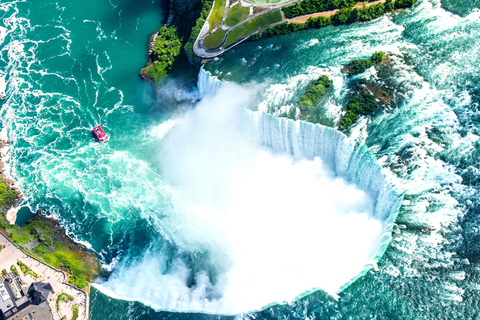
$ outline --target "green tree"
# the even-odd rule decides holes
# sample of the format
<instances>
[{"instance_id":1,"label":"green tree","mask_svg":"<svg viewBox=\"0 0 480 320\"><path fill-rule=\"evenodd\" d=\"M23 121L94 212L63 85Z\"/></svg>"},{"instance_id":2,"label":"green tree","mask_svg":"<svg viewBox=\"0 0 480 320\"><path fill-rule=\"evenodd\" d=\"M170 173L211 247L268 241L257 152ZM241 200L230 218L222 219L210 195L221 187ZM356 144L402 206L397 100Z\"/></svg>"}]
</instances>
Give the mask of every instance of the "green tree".
<instances>
[{"instance_id":1,"label":"green tree","mask_svg":"<svg viewBox=\"0 0 480 320\"><path fill-rule=\"evenodd\" d=\"M414 3L415 5L416 0L396 0L395 3L395 8L405 8L413 6Z\"/></svg>"},{"instance_id":2,"label":"green tree","mask_svg":"<svg viewBox=\"0 0 480 320\"><path fill-rule=\"evenodd\" d=\"M363 72L374 65L368 60L352 60L347 66L348 74L351 75L356 75Z\"/></svg>"},{"instance_id":3,"label":"green tree","mask_svg":"<svg viewBox=\"0 0 480 320\"><path fill-rule=\"evenodd\" d=\"M379 63L383 61L385 55L383 51L379 51L374 53L371 58L373 64L375 64Z\"/></svg>"},{"instance_id":4,"label":"green tree","mask_svg":"<svg viewBox=\"0 0 480 320\"><path fill-rule=\"evenodd\" d=\"M349 18L348 17L348 22L351 23L358 21L358 20L360 16L360 10L358 8L354 8L351 12Z\"/></svg>"},{"instance_id":5,"label":"green tree","mask_svg":"<svg viewBox=\"0 0 480 320\"><path fill-rule=\"evenodd\" d=\"M386 0L385 4L385 8L386 12L389 12L394 10L394 5L392 1L393 0Z\"/></svg>"},{"instance_id":6,"label":"green tree","mask_svg":"<svg viewBox=\"0 0 480 320\"><path fill-rule=\"evenodd\" d=\"M357 121L360 115L368 115L372 113L378 107L378 103L373 95L363 93L359 94L357 93L350 99L346 106L347 110L345 114L342 118L339 123L339 127L341 130L345 130L349 128L353 124Z\"/></svg>"},{"instance_id":7,"label":"green tree","mask_svg":"<svg viewBox=\"0 0 480 320\"><path fill-rule=\"evenodd\" d=\"M343 8L345 9L340 9L336 14L331 17L332 24L338 25L341 24L346 24L349 19L351 13L351 9L349 8Z\"/></svg>"},{"instance_id":8,"label":"green tree","mask_svg":"<svg viewBox=\"0 0 480 320\"><path fill-rule=\"evenodd\" d=\"M311 109L319 104L321 99L326 93L328 88L332 86L333 81L329 79L327 75L323 75L312 83L302 96L299 98L298 103L301 111L307 111Z\"/></svg>"},{"instance_id":9,"label":"green tree","mask_svg":"<svg viewBox=\"0 0 480 320\"><path fill-rule=\"evenodd\" d=\"M158 34L155 41L155 47L151 55L155 62L145 68L146 74L158 84L163 80L171 69L174 63L176 58L180 55L182 46L182 39L179 37L177 28L173 25L168 27L163 27L158 30Z\"/></svg>"}]
</instances>

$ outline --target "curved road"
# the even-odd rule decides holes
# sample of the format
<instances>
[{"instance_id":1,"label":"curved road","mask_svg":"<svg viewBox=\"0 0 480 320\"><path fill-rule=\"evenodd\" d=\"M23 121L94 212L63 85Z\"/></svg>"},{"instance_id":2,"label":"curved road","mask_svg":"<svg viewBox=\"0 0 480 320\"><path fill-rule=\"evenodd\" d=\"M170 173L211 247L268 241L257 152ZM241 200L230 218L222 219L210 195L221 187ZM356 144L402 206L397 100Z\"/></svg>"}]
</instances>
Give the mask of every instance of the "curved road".
<instances>
[{"instance_id":1,"label":"curved road","mask_svg":"<svg viewBox=\"0 0 480 320\"><path fill-rule=\"evenodd\" d=\"M252 35L267 28L284 22L293 23L303 23L307 22L309 18L313 18L321 16L330 17L339 11L338 9L334 10L315 13L301 16L290 19L283 18L283 20L258 29L238 40L226 48L223 47L230 32L237 27L263 14L271 11L294 3L301 0L290 0L285 2L273 4L257 4L244 0L240 0L239 5L245 4L249 7L255 6L268 9L255 14L247 16L249 17L234 26L227 26L225 22L228 12L234 5L230 5L230 0L226 0L225 11L221 23L209 32L210 25L208 20L214 9L215 1L212 5L212 9L194 44L193 49L196 55L200 57L209 59L217 56L246 40ZM220 28L227 31L220 45L216 48L208 48L203 45L203 39L218 30ZM365 5L367 7L380 3L385 3L387 0L380 0L373 2L358 2L353 8L361 8Z\"/></svg>"}]
</instances>

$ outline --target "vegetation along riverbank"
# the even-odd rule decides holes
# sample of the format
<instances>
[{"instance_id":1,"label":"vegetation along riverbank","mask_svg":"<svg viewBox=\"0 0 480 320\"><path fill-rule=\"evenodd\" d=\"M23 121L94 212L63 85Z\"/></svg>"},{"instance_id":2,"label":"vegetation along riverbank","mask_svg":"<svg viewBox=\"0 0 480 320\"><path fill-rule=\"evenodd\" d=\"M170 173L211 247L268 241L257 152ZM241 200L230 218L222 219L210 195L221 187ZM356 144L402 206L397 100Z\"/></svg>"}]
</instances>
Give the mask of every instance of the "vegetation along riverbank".
<instances>
[{"instance_id":1,"label":"vegetation along riverbank","mask_svg":"<svg viewBox=\"0 0 480 320\"><path fill-rule=\"evenodd\" d=\"M194 54L193 45L197 37L207 18L212 7L213 0L202 0L190 3L186 2L172 1L170 8L170 17L171 21L163 26L151 36L148 46L148 52L149 60L147 64L140 72L140 76L145 79L157 84L161 83L167 75L181 70L183 74L188 73L189 65L200 65L201 59Z\"/></svg>"},{"instance_id":2,"label":"vegetation along riverbank","mask_svg":"<svg viewBox=\"0 0 480 320\"><path fill-rule=\"evenodd\" d=\"M142 77L156 84L161 83L166 76L178 70L187 71L187 60L193 66L198 67L204 59L209 59L219 55L245 40L257 40L261 38L283 35L307 29L369 21L395 10L411 7L417 0L396 0L364 1L346 0L342 1L324 0L308 0L289 2L282 4L261 4L232 2L225 0L202 0L191 3L178 1L171 1L169 23L162 27L151 36L148 51L149 61L140 73Z\"/></svg>"},{"instance_id":3,"label":"vegetation along riverbank","mask_svg":"<svg viewBox=\"0 0 480 320\"><path fill-rule=\"evenodd\" d=\"M96 277L102 273L100 265L94 254L81 245L75 243L65 235L65 230L59 226L55 219L48 218L38 213L23 226L14 225L15 217L7 219L7 213L15 211L11 208L18 207L23 196L18 188L15 187L14 181L7 176L5 168L7 167L2 152L0 160L0 232L6 236L24 251L34 257L57 269L62 270L66 273L69 283L79 288L88 289L88 283L93 282ZM5 150L9 141L0 140L0 149Z\"/></svg>"},{"instance_id":4,"label":"vegetation along riverbank","mask_svg":"<svg viewBox=\"0 0 480 320\"><path fill-rule=\"evenodd\" d=\"M345 4L335 6L333 2L329 1L321 1L315 2L310 0L306 0L282 9L286 17L291 20L278 24L252 36L250 40L257 40L261 38L284 35L307 29L319 28L331 25L338 25L369 21L377 18L396 9L402 9L411 7L417 0L386 0L382 2L378 2L368 5L364 3L361 7L354 5L354 2L342 2ZM293 18L300 16L310 15L304 23L296 23L296 21L304 21ZM321 12L325 12L328 10L334 10L327 14L317 16L311 13Z\"/></svg>"}]
</instances>

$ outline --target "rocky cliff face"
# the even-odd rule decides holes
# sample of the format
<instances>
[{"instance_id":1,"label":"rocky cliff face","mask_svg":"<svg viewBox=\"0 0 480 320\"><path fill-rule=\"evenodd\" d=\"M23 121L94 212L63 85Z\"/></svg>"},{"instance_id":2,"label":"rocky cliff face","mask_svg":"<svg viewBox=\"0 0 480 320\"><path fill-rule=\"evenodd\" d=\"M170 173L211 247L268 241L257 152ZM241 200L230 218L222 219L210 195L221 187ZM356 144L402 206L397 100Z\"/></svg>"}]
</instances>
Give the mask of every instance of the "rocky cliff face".
<instances>
[{"instance_id":1,"label":"rocky cliff face","mask_svg":"<svg viewBox=\"0 0 480 320\"><path fill-rule=\"evenodd\" d=\"M176 57L172 67L167 70L167 73L174 72L174 69L180 65L185 64L187 60L194 68L199 68L205 61L191 52L193 51L185 49L186 43L192 41L190 38L193 28L194 29L201 12L204 4L201 0L170 0L169 17L163 21L165 27L174 27L176 36L182 42L183 52ZM158 63L159 63L158 58L153 55L159 35L160 29L151 35L148 45L148 51L146 55L150 57L150 59L146 66L140 71L139 76L148 81L151 82L157 81L156 77L151 74L156 72L149 68ZM184 51L185 56L182 55Z\"/></svg>"},{"instance_id":2,"label":"rocky cliff face","mask_svg":"<svg viewBox=\"0 0 480 320\"><path fill-rule=\"evenodd\" d=\"M206 62L201 58L195 55L196 54L191 54L188 50L184 49L186 55L190 64L195 67L198 68L200 68L202 64Z\"/></svg>"}]
</instances>

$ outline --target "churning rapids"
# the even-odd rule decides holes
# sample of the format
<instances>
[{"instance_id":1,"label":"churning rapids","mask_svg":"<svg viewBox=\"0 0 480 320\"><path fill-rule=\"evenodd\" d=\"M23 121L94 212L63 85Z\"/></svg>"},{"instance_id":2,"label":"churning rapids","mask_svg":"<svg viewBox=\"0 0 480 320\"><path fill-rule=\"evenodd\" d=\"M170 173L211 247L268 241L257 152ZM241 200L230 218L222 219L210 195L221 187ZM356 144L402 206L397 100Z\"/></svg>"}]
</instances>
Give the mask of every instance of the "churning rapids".
<instances>
[{"instance_id":1,"label":"churning rapids","mask_svg":"<svg viewBox=\"0 0 480 320\"><path fill-rule=\"evenodd\" d=\"M313 289L322 289L335 295L342 288L381 257L391 238L392 226L401 203L401 196L396 193L379 166L366 148L353 142L334 129L246 110L253 91L233 84L222 85L201 68L198 84L199 92L204 96L200 103L177 120L160 125L163 135L162 168L169 184L174 206L156 226L162 235L177 244L179 253L168 267L163 261L171 259L161 246L152 245L142 259L127 266L120 265L107 282L96 287L106 293L112 292L122 298L140 299L157 308L231 314L259 309L271 303L287 301ZM181 258L183 252L196 252L195 271L190 269Z\"/></svg>"},{"instance_id":2,"label":"churning rapids","mask_svg":"<svg viewBox=\"0 0 480 320\"><path fill-rule=\"evenodd\" d=\"M1 135L10 139L9 166L3 170L15 178L24 195L24 205L58 219L70 237L94 250L110 275L92 286L90 316L94 320L206 319L218 318L275 319L477 319L480 312L480 214L479 109L480 13L478 0L420 0L411 8L365 23L327 27L242 44L205 64L195 80L186 73L166 81L155 91L136 75L145 62L145 42L167 14L157 0L37 0L7 0L0 2L0 77L7 81L6 99L1 101ZM347 137L334 129L349 98L351 86L340 68L351 60L367 58L379 50L392 53L388 70L369 70L356 78L369 78L395 88L394 107L360 119ZM296 102L309 83L325 73L335 84L320 106L322 126L279 117ZM94 143L89 130L99 123L112 138L107 144ZM242 313L234 317L217 315Z\"/></svg>"}]
</instances>

